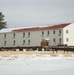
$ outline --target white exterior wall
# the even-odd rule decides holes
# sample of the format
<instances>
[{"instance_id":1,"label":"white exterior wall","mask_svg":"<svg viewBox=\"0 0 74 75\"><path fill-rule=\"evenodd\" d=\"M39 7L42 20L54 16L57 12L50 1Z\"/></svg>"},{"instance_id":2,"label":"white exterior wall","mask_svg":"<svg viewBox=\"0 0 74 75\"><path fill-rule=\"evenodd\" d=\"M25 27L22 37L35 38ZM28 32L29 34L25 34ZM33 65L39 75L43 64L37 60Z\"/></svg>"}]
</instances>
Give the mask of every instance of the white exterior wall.
<instances>
[{"instance_id":1,"label":"white exterior wall","mask_svg":"<svg viewBox=\"0 0 74 75\"><path fill-rule=\"evenodd\" d=\"M58 45L59 43L63 44L61 43L63 43L62 34L62 29L53 29L55 30L50 30L50 36L49 34L50 40L50 45ZM61 34L59 34L59 30L61 30ZM60 43L59 41L60 37L61 38L61 42ZM53 34L53 31L55 31L55 34ZM55 42L52 40L55 39Z\"/></svg>"},{"instance_id":2,"label":"white exterior wall","mask_svg":"<svg viewBox=\"0 0 74 75\"><path fill-rule=\"evenodd\" d=\"M73 35L74 29L74 23L71 24L63 29L63 44L68 44L68 46L74 46L74 33ZM66 38L67 39L68 37L69 41L67 42ZM66 30L68 30L68 34L67 35Z\"/></svg>"},{"instance_id":3,"label":"white exterior wall","mask_svg":"<svg viewBox=\"0 0 74 75\"><path fill-rule=\"evenodd\" d=\"M3 47L4 45L4 40L3 37L4 39L3 35L5 34L0 34L0 47Z\"/></svg>"},{"instance_id":4,"label":"white exterior wall","mask_svg":"<svg viewBox=\"0 0 74 75\"><path fill-rule=\"evenodd\" d=\"M46 38L50 39L49 45L55 45L59 44L59 38L61 38L61 45L63 43L62 34L63 34L62 31L63 33L62 29L57 29L55 30L46 30L34 31L30 31L26 32L28 31L24 32L15 32L15 39L14 37L13 39L14 36L13 35L14 33L10 32L6 33L0 33L0 47L17 47L18 46L23 47L36 46L41 46L42 39L46 39ZM59 30L61 30L61 33L59 37L59 34ZM42 31L44 31L44 34L42 38L42 35ZM49 36L47 36L47 31L49 31ZM30 37L28 37L28 32L30 32ZM23 33L25 33L25 37L23 39ZM4 34L6 34L6 39L4 39ZM25 40L25 44L23 46L23 40ZM28 40L30 40L30 45L28 45ZM4 46L4 41L6 41L6 46ZM13 45L14 40L15 40L15 45ZM55 34L53 34L53 31L55 31ZM55 37L55 43L53 40Z\"/></svg>"},{"instance_id":5,"label":"white exterior wall","mask_svg":"<svg viewBox=\"0 0 74 75\"><path fill-rule=\"evenodd\" d=\"M13 46L12 43L13 45L12 37L12 33L0 33L0 47L12 47ZM4 34L6 34L6 38L4 40ZM4 45L4 41L6 41L6 46Z\"/></svg>"}]
</instances>

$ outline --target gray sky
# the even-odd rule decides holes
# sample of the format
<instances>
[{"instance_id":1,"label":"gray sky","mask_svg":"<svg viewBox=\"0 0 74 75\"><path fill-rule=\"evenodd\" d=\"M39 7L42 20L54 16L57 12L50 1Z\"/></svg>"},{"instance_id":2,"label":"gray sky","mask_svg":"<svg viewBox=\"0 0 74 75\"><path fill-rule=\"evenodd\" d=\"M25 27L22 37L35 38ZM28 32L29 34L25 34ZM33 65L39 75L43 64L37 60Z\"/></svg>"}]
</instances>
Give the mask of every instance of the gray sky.
<instances>
[{"instance_id":1,"label":"gray sky","mask_svg":"<svg viewBox=\"0 0 74 75\"><path fill-rule=\"evenodd\" d=\"M32 26L38 26L40 25L51 24L49 25L54 24L63 23L74 22L74 0L0 0L0 12L2 12L5 16L5 21L7 21L8 27L17 27Z\"/></svg>"}]
</instances>

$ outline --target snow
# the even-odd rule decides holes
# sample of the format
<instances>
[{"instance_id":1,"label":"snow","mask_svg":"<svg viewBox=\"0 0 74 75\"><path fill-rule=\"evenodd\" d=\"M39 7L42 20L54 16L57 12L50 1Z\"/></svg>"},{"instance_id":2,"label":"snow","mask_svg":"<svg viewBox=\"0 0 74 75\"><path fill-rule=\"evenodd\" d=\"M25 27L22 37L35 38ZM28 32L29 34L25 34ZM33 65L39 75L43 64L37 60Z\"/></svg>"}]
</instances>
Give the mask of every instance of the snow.
<instances>
[{"instance_id":1,"label":"snow","mask_svg":"<svg viewBox=\"0 0 74 75\"><path fill-rule=\"evenodd\" d=\"M12 32L12 30L20 29L27 28L25 27L19 27L17 28L10 28L2 29L1 28L0 33L5 33Z\"/></svg>"},{"instance_id":2,"label":"snow","mask_svg":"<svg viewBox=\"0 0 74 75\"><path fill-rule=\"evenodd\" d=\"M2 29L1 28L0 33L7 33L13 31L11 30L19 29L17 28L8 28L6 29Z\"/></svg>"},{"instance_id":3,"label":"snow","mask_svg":"<svg viewBox=\"0 0 74 75\"><path fill-rule=\"evenodd\" d=\"M21 55L13 55L6 57L0 56L0 75L72 75L70 74L74 75L74 57L64 57L64 56L60 54L60 55L57 56L59 57L51 57L50 55L46 55L38 56L34 54L32 55L23 55L19 54Z\"/></svg>"}]
</instances>

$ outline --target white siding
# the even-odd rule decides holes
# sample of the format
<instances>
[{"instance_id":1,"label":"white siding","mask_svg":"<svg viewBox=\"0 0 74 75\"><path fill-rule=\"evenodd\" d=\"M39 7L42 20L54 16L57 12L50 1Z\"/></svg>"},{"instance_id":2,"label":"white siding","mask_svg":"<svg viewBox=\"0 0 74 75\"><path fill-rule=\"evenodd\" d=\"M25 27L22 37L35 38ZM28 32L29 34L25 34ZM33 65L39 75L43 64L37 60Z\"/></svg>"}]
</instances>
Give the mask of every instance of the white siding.
<instances>
[{"instance_id":1,"label":"white siding","mask_svg":"<svg viewBox=\"0 0 74 75\"><path fill-rule=\"evenodd\" d=\"M0 47L13 47L13 33L1 33L0 36ZM4 34L6 34L6 38L4 38ZM6 40L6 45L4 45L4 43Z\"/></svg>"},{"instance_id":2,"label":"white siding","mask_svg":"<svg viewBox=\"0 0 74 75\"><path fill-rule=\"evenodd\" d=\"M74 46L74 33L73 35L74 29L74 23L71 24L63 29L63 42L64 44L68 44L70 46ZM68 42L66 41L67 37L69 41ZM68 30L68 34L67 35L66 30Z\"/></svg>"},{"instance_id":3,"label":"white siding","mask_svg":"<svg viewBox=\"0 0 74 75\"><path fill-rule=\"evenodd\" d=\"M3 47L4 45L4 34L0 34L0 47Z\"/></svg>"},{"instance_id":4,"label":"white siding","mask_svg":"<svg viewBox=\"0 0 74 75\"><path fill-rule=\"evenodd\" d=\"M14 33L11 32L7 33L6 34L6 39L4 39L4 34L6 33L0 34L0 40L1 44L0 42L0 47L4 47L4 42L5 40L6 42L6 46L5 47L15 47L19 46L23 47L24 45L24 47L33 46L41 46L42 39L46 39L46 38L50 39L49 45L55 45L59 44L59 38L62 38L62 33L61 34L60 36L59 34L59 30L58 29L56 30L46 30L34 31L30 31L32 32L29 31L27 32L17 32L16 31L15 36L14 38ZM42 37L42 31L44 31L44 35ZM30 34L30 37L28 37L28 33L29 32L31 33ZM23 33L25 33L25 37L23 39ZM30 45L28 45L28 40L30 40ZM23 44L23 40L25 40L25 44ZM46 33L49 31L49 35ZM55 31L55 34L53 34L53 31ZM13 45L14 43L14 39L15 41L15 45ZM52 40L55 39L55 42ZM62 32L62 29L61 31ZM62 41L61 42L62 44Z\"/></svg>"}]
</instances>

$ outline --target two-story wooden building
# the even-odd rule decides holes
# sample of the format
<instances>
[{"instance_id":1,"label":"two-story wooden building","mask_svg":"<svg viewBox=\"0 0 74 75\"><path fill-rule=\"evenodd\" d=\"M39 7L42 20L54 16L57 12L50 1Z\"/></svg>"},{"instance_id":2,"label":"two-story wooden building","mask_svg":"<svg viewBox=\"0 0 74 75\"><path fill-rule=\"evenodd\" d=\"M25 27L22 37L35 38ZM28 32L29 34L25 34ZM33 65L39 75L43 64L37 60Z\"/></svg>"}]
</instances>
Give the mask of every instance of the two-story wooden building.
<instances>
[{"instance_id":1,"label":"two-story wooden building","mask_svg":"<svg viewBox=\"0 0 74 75\"><path fill-rule=\"evenodd\" d=\"M44 26L46 27L42 26L44 27L31 27L27 28L29 27L24 28L14 29L8 30L10 29L4 29L0 30L0 47L35 47L48 46L52 46L60 44L67 44L69 46L74 46L74 37L73 33L74 29L74 23L64 23L66 24L61 24L49 26Z\"/></svg>"}]
</instances>

